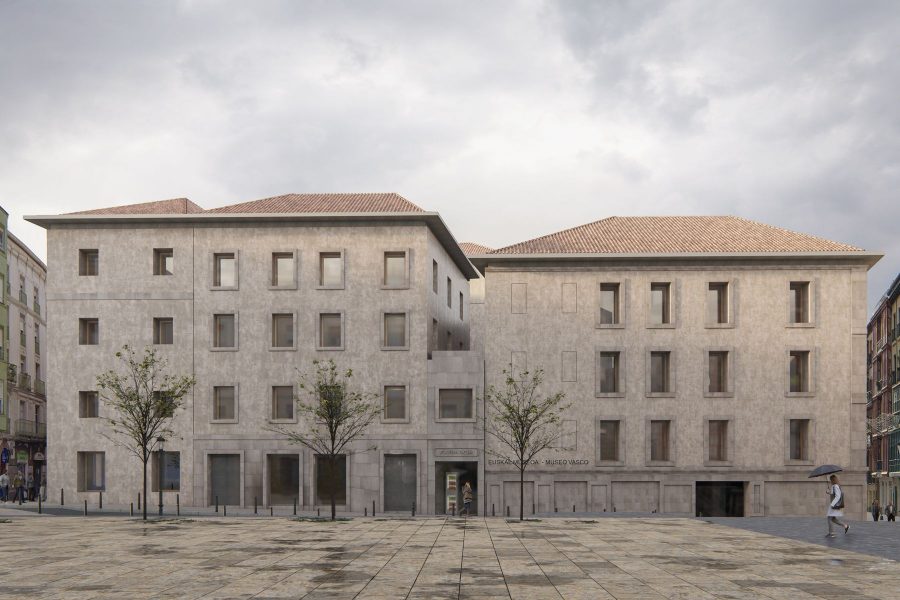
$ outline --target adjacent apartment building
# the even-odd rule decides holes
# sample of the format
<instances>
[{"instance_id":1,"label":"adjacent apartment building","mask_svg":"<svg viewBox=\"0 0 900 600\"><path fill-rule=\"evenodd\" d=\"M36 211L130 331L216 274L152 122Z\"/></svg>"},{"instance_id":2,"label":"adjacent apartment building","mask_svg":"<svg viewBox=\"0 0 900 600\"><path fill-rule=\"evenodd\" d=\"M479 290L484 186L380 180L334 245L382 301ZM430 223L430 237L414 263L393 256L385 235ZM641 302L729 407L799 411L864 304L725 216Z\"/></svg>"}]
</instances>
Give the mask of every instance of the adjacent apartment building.
<instances>
[{"instance_id":1,"label":"adjacent apartment building","mask_svg":"<svg viewBox=\"0 0 900 600\"><path fill-rule=\"evenodd\" d=\"M900 341L900 275L898 275L878 303L868 323L867 332L867 366L868 370L867 389L867 415L869 490L867 505L877 499L882 506L892 502L897 507L900 484Z\"/></svg>"},{"instance_id":2,"label":"adjacent apartment building","mask_svg":"<svg viewBox=\"0 0 900 600\"><path fill-rule=\"evenodd\" d=\"M536 512L606 511L684 514L820 514L824 498L822 483L805 479L814 463L843 464L849 510L862 515L866 475L866 272L881 256L858 248L731 217L613 218L495 250L455 241L442 219L395 194L285 195L206 211L184 199L28 219L48 229L50 373L49 463L52 485L79 502L104 491L111 502L132 502L140 488L140 467L134 458L102 437L105 408L97 396L95 374L115 365L114 354L122 345L153 345L179 372L192 372L198 383L175 423L178 438L165 441L164 465L155 464L153 488L180 494L184 504L292 504L310 507L326 503L316 457L270 432L268 425L295 423L296 369L308 370L316 357L353 368L358 385L382 397L383 415L344 463L341 509L410 510L436 515L454 511L464 482L473 483L478 511L499 514L518 503L517 475L502 464L484 430L484 387L500 384L503 368L545 370L545 392L565 391L568 401L557 446L529 470L525 504Z\"/></svg>"}]
</instances>

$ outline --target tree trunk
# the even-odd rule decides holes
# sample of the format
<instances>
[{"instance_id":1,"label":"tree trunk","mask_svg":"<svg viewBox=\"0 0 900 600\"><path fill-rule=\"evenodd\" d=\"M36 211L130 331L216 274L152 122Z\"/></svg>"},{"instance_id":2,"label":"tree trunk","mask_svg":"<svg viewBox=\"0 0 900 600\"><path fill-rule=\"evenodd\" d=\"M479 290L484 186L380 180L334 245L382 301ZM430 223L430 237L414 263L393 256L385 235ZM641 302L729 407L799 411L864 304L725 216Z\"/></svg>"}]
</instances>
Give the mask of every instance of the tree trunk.
<instances>
[{"instance_id":1,"label":"tree trunk","mask_svg":"<svg viewBox=\"0 0 900 600\"><path fill-rule=\"evenodd\" d=\"M332 455L329 460L329 469L330 495L331 519L333 522L336 518L336 487L335 461L335 457Z\"/></svg>"},{"instance_id":2,"label":"tree trunk","mask_svg":"<svg viewBox=\"0 0 900 600\"><path fill-rule=\"evenodd\" d=\"M148 458L146 452L144 452L143 469L143 501L144 499L142 510L143 508L143 520L146 521L147 519L147 506L148 502L147 489L147 466Z\"/></svg>"},{"instance_id":3,"label":"tree trunk","mask_svg":"<svg viewBox=\"0 0 900 600\"><path fill-rule=\"evenodd\" d=\"M524 474L525 470L523 465L520 469L520 521L524 521Z\"/></svg>"}]
</instances>

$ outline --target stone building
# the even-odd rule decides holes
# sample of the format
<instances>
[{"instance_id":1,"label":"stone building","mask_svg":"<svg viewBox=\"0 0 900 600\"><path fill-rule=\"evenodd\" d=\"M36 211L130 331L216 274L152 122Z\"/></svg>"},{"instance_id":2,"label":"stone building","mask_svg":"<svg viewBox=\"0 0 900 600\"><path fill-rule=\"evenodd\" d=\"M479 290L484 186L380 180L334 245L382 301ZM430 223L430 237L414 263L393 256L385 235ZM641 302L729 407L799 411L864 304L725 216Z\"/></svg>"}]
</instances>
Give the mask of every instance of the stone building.
<instances>
[{"instance_id":1,"label":"stone building","mask_svg":"<svg viewBox=\"0 0 900 600\"><path fill-rule=\"evenodd\" d=\"M307 370L316 357L354 368L358 385L383 396L384 414L345 462L341 509L417 510L437 514L455 510L459 490L467 480L475 487L477 510L498 513L518 502L515 474L494 463L483 429L485 385L497 384L503 366L546 370L546 391L563 390L572 404L564 416L558 444L528 475L526 505L537 511L664 512L678 514L819 514L824 500L822 484L805 479L812 464L842 463L850 511L861 514L865 483L865 372L866 272L880 255L738 218L609 219L498 250L456 242L441 218L394 194L291 195L206 210L184 199L28 219L48 229L51 395L49 464L53 488L66 488L67 499L93 501L102 489L111 502L132 502L140 488L140 464L100 436L105 408L96 395L95 375L114 364L113 353L123 345L152 345L180 371L193 373L198 383L175 423L179 437L166 441L161 485L187 505L232 504L325 504L316 458L266 429L275 422L293 426L296 368Z\"/></svg>"}]
</instances>

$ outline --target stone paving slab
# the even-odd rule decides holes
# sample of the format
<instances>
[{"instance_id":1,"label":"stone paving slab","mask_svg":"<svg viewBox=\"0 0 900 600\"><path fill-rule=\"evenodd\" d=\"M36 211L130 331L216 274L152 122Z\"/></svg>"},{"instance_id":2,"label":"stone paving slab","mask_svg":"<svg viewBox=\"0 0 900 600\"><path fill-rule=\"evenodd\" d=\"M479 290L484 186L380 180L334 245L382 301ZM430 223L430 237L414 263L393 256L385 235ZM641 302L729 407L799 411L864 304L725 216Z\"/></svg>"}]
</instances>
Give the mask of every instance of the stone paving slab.
<instances>
[{"instance_id":1,"label":"stone paving slab","mask_svg":"<svg viewBox=\"0 0 900 600\"><path fill-rule=\"evenodd\" d=\"M900 599L900 569L895 561L851 551L692 519L552 519L522 522L480 518L357 519L337 523L251 518L188 518L146 522L120 517L5 518L0 524L0 538L7 550L0 565L0 593L5 597L67 598L301 598L308 599L367 598L454 599L468 598L577 599L781 599Z\"/></svg>"}]
</instances>

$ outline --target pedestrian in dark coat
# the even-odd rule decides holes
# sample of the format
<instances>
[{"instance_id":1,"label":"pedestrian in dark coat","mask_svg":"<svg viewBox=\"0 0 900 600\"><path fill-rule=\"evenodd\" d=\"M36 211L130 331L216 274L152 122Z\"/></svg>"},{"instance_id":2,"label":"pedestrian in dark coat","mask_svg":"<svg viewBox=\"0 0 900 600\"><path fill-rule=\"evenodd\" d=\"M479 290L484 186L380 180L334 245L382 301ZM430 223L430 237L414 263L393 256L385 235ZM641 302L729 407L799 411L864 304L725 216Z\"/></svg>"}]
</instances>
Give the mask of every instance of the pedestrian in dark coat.
<instances>
[{"instance_id":1,"label":"pedestrian in dark coat","mask_svg":"<svg viewBox=\"0 0 900 600\"><path fill-rule=\"evenodd\" d=\"M871 505L871 512L873 519L876 523L879 519L880 511L880 507L879 503L876 498Z\"/></svg>"},{"instance_id":2,"label":"pedestrian in dark coat","mask_svg":"<svg viewBox=\"0 0 900 600\"><path fill-rule=\"evenodd\" d=\"M886 510L887 520L891 522L895 522L895 508L892 502L887 505Z\"/></svg>"}]
</instances>

